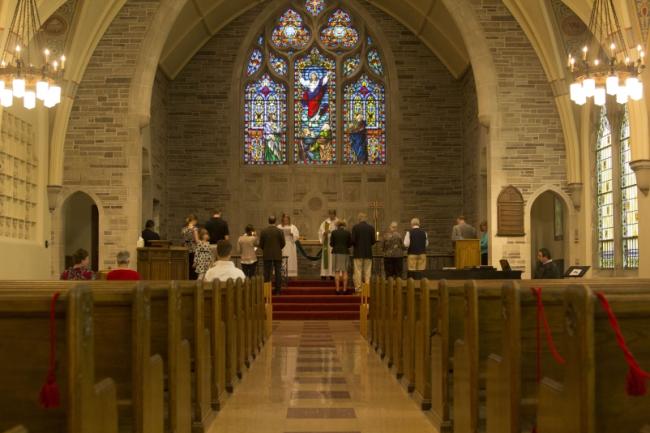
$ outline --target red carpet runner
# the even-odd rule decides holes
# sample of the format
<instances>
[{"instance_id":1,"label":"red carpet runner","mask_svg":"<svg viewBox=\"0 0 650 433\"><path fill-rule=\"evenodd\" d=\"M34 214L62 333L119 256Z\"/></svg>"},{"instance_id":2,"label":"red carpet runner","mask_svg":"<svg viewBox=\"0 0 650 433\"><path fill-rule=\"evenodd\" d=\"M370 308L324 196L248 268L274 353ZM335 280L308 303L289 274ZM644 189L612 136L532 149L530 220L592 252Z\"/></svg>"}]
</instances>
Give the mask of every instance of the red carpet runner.
<instances>
[{"instance_id":1,"label":"red carpet runner","mask_svg":"<svg viewBox=\"0 0 650 433\"><path fill-rule=\"evenodd\" d=\"M289 287L282 290L281 296L273 296L273 320L359 320L360 296L354 295L336 295L334 281L321 281L297 280L289 282Z\"/></svg>"}]
</instances>

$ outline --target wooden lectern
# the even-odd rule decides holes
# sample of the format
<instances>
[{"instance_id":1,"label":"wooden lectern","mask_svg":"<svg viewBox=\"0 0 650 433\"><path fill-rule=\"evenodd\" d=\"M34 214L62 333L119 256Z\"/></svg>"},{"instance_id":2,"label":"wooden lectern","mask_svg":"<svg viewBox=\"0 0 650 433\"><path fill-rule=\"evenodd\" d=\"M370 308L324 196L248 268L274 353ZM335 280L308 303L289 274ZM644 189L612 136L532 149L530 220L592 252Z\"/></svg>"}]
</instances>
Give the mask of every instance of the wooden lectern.
<instances>
[{"instance_id":1,"label":"wooden lectern","mask_svg":"<svg viewBox=\"0 0 650 433\"><path fill-rule=\"evenodd\" d=\"M168 246L138 248L138 253L137 268L143 280L187 280L189 276L189 256L187 248L181 247Z\"/></svg>"},{"instance_id":2,"label":"wooden lectern","mask_svg":"<svg viewBox=\"0 0 650 433\"><path fill-rule=\"evenodd\" d=\"M455 265L456 269L463 269L467 267L481 266L480 239L464 239L455 241Z\"/></svg>"}]
</instances>

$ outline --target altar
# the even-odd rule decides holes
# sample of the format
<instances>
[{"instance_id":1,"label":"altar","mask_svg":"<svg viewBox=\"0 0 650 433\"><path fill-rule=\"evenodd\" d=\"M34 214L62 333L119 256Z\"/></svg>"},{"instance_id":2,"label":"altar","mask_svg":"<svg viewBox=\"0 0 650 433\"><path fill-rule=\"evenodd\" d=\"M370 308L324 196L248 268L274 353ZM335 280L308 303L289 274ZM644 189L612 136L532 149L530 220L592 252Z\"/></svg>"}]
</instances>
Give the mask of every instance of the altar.
<instances>
[{"instance_id":1,"label":"altar","mask_svg":"<svg viewBox=\"0 0 650 433\"><path fill-rule=\"evenodd\" d=\"M320 271L321 267L320 252L322 249L322 244L317 240L300 240L299 242L305 254L313 259L319 258L316 260L311 260L301 253L300 248L297 244L297 248L298 270L298 278L303 280L318 279L320 278Z\"/></svg>"}]
</instances>

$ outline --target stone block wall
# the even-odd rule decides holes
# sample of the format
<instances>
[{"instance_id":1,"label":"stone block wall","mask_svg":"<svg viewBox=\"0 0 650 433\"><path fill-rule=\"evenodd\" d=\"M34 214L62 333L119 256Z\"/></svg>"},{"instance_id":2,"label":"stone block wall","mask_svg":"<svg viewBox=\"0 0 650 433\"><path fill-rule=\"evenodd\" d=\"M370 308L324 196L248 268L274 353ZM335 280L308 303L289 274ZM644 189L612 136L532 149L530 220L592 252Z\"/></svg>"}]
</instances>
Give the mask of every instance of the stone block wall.
<instances>
[{"instance_id":1,"label":"stone block wall","mask_svg":"<svg viewBox=\"0 0 650 433\"><path fill-rule=\"evenodd\" d=\"M120 11L103 36L91 58L76 94L69 122L64 151L64 196L77 190L86 192L98 200L100 219L100 269L115 265L115 254L124 248L134 251L140 229L141 166L141 149L138 145L139 128L128 115L129 89L140 51L140 44L146 34L152 17L159 5L159 1L129 0Z\"/></svg>"},{"instance_id":2,"label":"stone block wall","mask_svg":"<svg viewBox=\"0 0 650 433\"><path fill-rule=\"evenodd\" d=\"M167 180L168 172L167 149L170 126L168 122L168 116L170 81L158 68L154 83L154 90L152 94L150 131L149 138L149 158L150 194L147 198L143 193L143 209L147 210L150 214L143 214L143 220L151 218L155 220L160 236L167 239ZM148 205L146 200L151 201ZM153 205L154 200L157 205Z\"/></svg>"}]
</instances>

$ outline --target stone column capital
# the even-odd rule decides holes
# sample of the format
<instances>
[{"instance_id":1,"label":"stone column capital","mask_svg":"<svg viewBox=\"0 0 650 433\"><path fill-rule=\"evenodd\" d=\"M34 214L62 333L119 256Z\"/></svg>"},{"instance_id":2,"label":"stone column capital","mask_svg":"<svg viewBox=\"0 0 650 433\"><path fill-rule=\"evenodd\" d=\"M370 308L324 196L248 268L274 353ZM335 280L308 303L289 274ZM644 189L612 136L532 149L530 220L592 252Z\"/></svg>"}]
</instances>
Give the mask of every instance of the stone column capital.
<instances>
[{"instance_id":1,"label":"stone column capital","mask_svg":"<svg viewBox=\"0 0 650 433\"><path fill-rule=\"evenodd\" d=\"M646 196L647 196L650 189L650 160L638 160L630 162L630 166L635 173L636 177L637 185L638 189Z\"/></svg>"}]
</instances>

